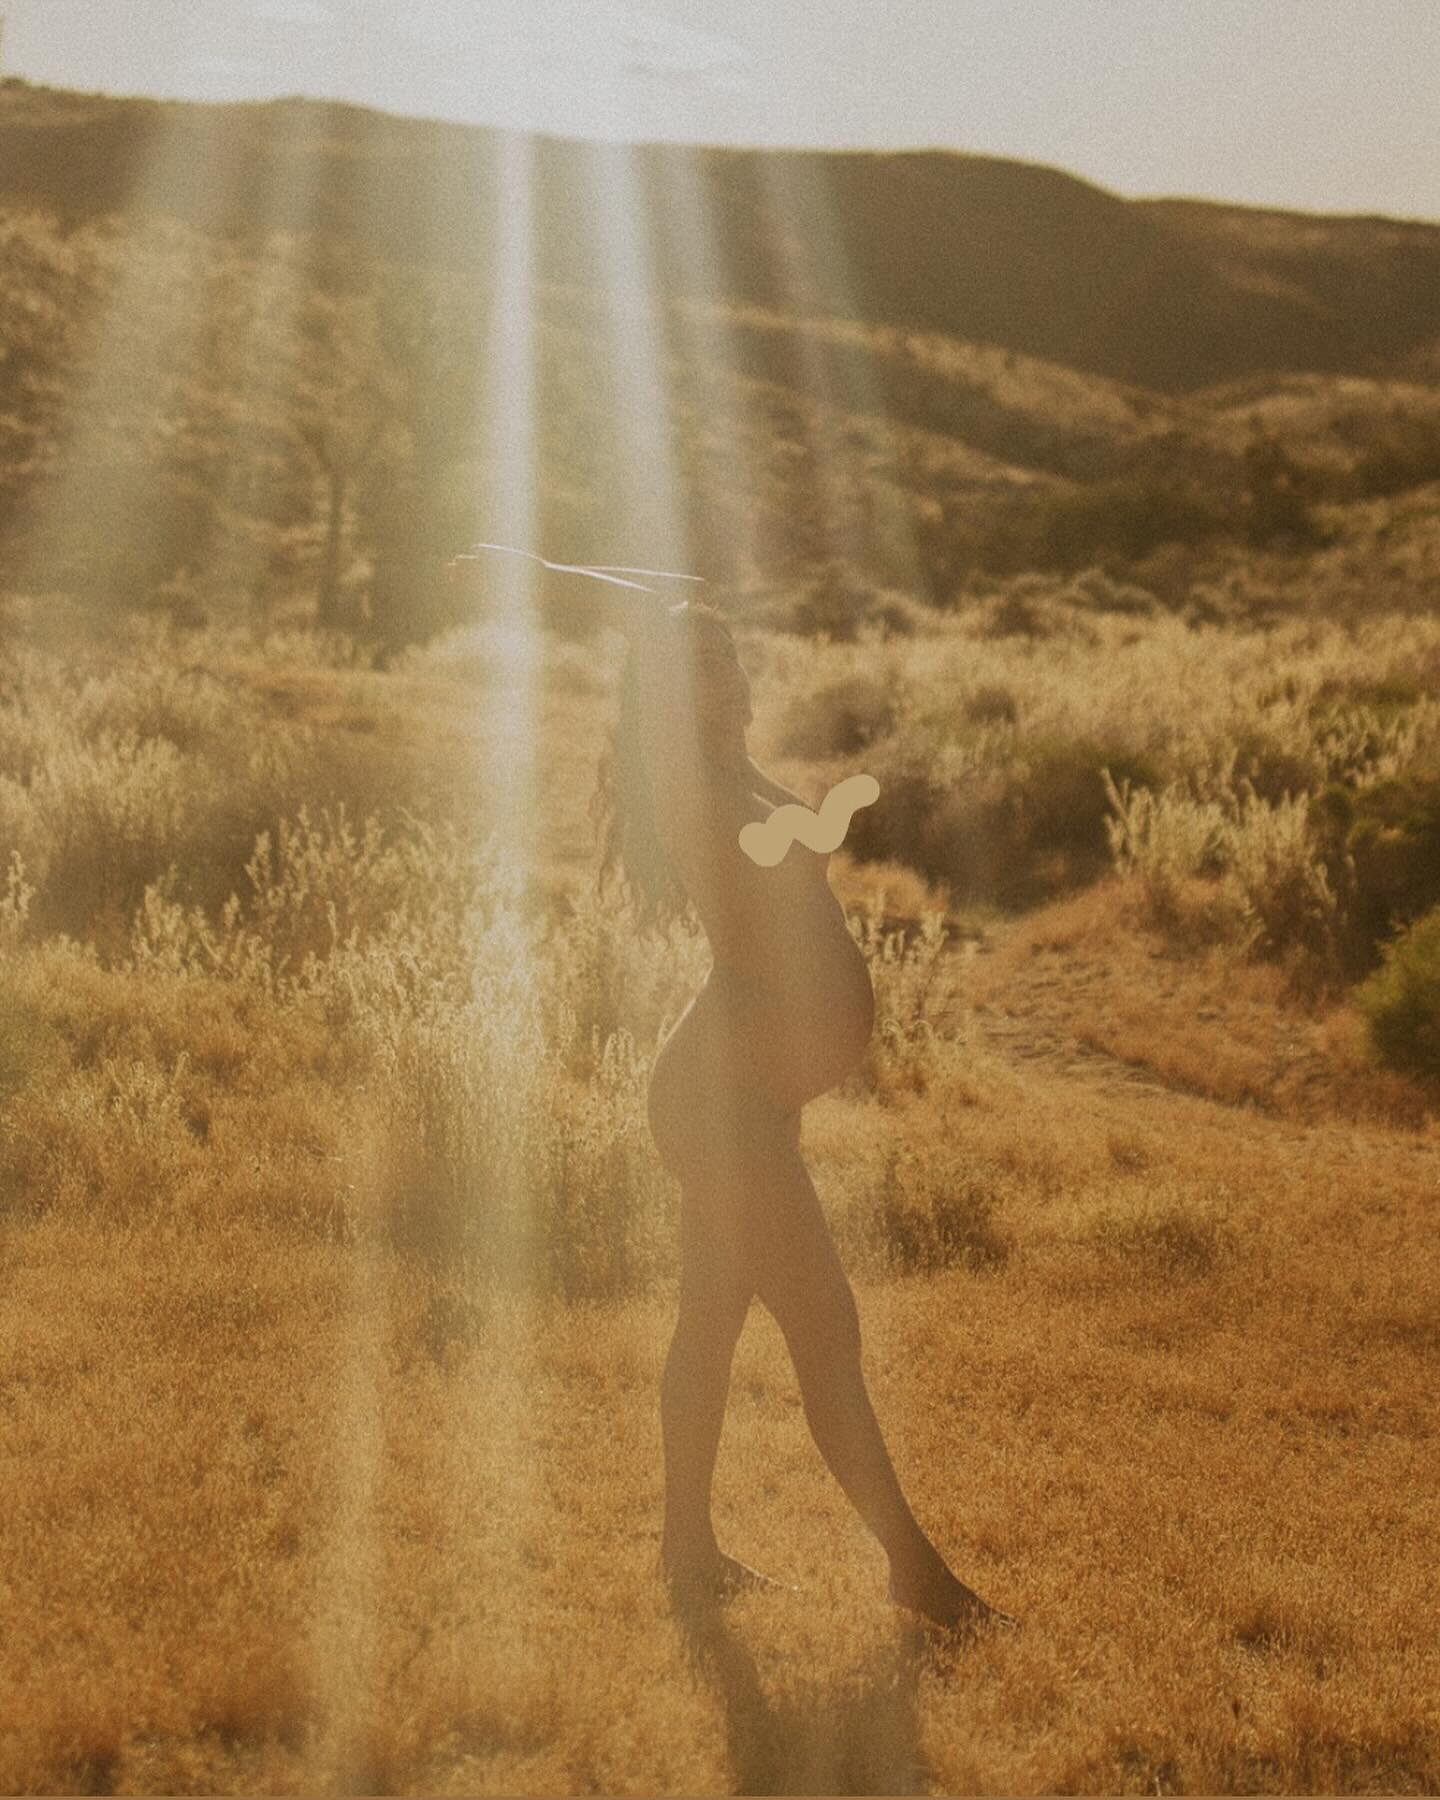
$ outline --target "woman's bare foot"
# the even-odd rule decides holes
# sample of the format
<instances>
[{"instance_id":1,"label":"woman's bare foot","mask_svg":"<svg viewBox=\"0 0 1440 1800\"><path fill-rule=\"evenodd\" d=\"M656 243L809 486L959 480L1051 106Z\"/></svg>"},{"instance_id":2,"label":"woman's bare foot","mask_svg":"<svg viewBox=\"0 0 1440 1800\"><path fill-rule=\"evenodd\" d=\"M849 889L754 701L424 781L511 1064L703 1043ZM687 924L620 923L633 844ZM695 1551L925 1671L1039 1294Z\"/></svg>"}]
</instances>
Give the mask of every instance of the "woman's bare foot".
<instances>
[{"instance_id":1,"label":"woman's bare foot","mask_svg":"<svg viewBox=\"0 0 1440 1800\"><path fill-rule=\"evenodd\" d=\"M709 1558L661 1559L661 1572L676 1598L727 1600L739 1594L758 1591L777 1592L790 1591L787 1585L717 1550Z\"/></svg>"},{"instance_id":2,"label":"woman's bare foot","mask_svg":"<svg viewBox=\"0 0 1440 1800\"><path fill-rule=\"evenodd\" d=\"M890 1597L894 1603L946 1631L967 1636L989 1627L1016 1628L1019 1620L988 1604L962 1582L937 1558L935 1563L922 1568L906 1569L892 1568L889 1586Z\"/></svg>"}]
</instances>

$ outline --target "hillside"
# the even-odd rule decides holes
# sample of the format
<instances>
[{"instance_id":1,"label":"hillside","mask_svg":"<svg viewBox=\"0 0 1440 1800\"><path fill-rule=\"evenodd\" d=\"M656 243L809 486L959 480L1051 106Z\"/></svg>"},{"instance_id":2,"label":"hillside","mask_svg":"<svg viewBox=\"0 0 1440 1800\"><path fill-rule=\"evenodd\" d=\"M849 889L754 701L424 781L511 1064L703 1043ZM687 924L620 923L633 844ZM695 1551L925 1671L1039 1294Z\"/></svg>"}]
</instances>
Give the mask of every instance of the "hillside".
<instances>
[{"instance_id":1,"label":"hillside","mask_svg":"<svg viewBox=\"0 0 1440 1800\"><path fill-rule=\"evenodd\" d=\"M1438 528L1429 485L1440 479L1440 379L1433 353L1440 229L1383 221L1315 218L1185 202L1127 202L1057 171L956 154L767 153L524 139L313 102L204 106L57 93L12 81L0 86L0 518L7 588L226 615L290 604L397 642L468 616L438 571L474 538L538 544L558 559L686 567L706 576L725 605L840 633L915 604L953 608L1035 570L1067 576L1097 565L1178 610L1214 611L1238 579L1268 607L1359 605L1341 567L1387 534L1387 604L1428 606Z\"/></svg>"},{"instance_id":2,"label":"hillside","mask_svg":"<svg viewBox=\"0 0 1440 1800\"><path fill-rule=\"evenodd\" d=\"M969 158L587 152L305 103L205 109L0 87L0 1463L6 1474L0 1793L1440 1793L1440 1658L1433 1636L1440 1161L1440 367L1427 341L1432 229L1120 200L1057 173ZM811 805L858 768L879 783L828 870L875 995L875 1030L846 1079L807 1108L796 1139L860 1306L867 1385L915 1516L956 1571L1024 1628L943 1641L888 1599L882 1550L827 1472L781 1327L758 1306L738 1345L715 1492L718 1541L783 1584L712 1608L663 1587L663 1386L681 1281L681 1198L648 1125L653 1058L715 958L693 916L650 930L599 864L597 784L625 692L623 643L594 629L600 584L451 556L480 535L574 559L698 572L729 620L754 703L745 752ZM787 1190L755 1156L733 1216L786 1227ZM728 1237L726 1183L701 1180L682 1209ZM535 172L533 258L498 171ZM1389 310L1363 323L1366 266Z\"/></svg>"},{"instance_id":3,"label":"hillside","mask_svg":"<svg viewBox=\"0 0 1440 1800\"><path fill-rule=\"evenodd\" d=\"M1057 170L957 152L764 152L670 146L615 147L392 117L349 106L303 102L210 106L61 94L12 82L0 89L0 195L80 219L119 209L163 211L207 230L250 234L325 227L384 257L469 267L491 261L513 181L529 168L540 279L604 287L630 277L615 246L637 214L648 222L659 290L955 334L1166 391L1184 391L1265 368L1373 373L1434 341L1440 298L1440 226L1316 217L1178 202L1129 202Z\"/></svg>"}]
</instances>

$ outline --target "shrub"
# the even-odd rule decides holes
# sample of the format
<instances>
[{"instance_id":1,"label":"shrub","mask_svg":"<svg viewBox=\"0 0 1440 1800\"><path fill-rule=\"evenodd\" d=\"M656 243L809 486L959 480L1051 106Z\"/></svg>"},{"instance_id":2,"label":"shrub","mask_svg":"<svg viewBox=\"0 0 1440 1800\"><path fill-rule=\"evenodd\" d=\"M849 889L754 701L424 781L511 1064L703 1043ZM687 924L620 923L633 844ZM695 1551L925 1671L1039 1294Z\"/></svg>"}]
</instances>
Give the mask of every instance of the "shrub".
<instances>
[{"instance_id":1,"label":"shrub","mask_svg":"<svg viewBox=\"0 0 1440 1800\"><path fill-rule=\"evenodd\" d=\"M985 639L1000 640L1015 637L1047 639L1063 636L1075 636L1093 642L1097 641L1092 627L1066 600L1063 592L1043 576L1028 575L1011 582L1005 591L993 597L981 611L978 622L979 635Z\"/></svg>"},{"instance_id":2,"label":"shrub","mask_svg":"<svg viewBox=\"0 0 1440 1800\"><path fill-rule=\"evenodd\" d=\"M1240 802L1229 832L1229 866L1250 926L1251 948L1256 954L1289 963L1293 974L1304 983L1333 974L1337 966L1338 901L1308 829L1308 796L1286 797L1272 807L1251 792Z\"/></svg>"},{"instance_id":3,"label":"shrub","mask_svg":"<svg viewBox=\"0 0 1440 1800\"><path fill-rule=\"evenodd\" d=\"M127 917L172 857L197 803L181 777L182 754L166 738L139 738L133 731L116 734L105 728L89 747L72 738L61 740L33 778L28 791L30 805L44 832L36 849L36 882L47 923L53 928L81 931L104 912Z\"/></svg>"},{"instance_id":4,"label":"shrub","mask_svg":"<svg viewBox=\"0 0 1440 1800\"><path fill-rule=\"evenodd\" d=\"M1107 858L1108 776L1132 782L1153 782L1159 777L1154 762L1122 745L1088 738L1056 739L1028 742L1025 748L1026 768L1021 794L1022 828L1030 853L1058 853L1071 859L1070 880L1092 877Z\"/></svg>"},{"instance_id":5,"label":"shrub","mask_svg":"<svg viewBox=\"0 0 1440 1800\"><path fill-rule=\"evenodd\" d=\"M1136 618L1152 618L1160 611L1159 600L1150 590L1136 583L1117 580L1100 567L1093 567L1083 571L1067 584L1065 595L1072 605L1098 613L1120 615Z\"/></svg>"},{"instance_id":6,"label":"shrub","mask_svg":"<svg viewBox=\"0 0 1440 1800\"><path fill-rule=\"evenodd\" d=\"M1181 1194L1154 1194L1132 1209L1113 1208L1096 1219L1091 1229L1090 1239L1101 1253L1133 1266L1141 1273L1184 1279L1208 1274L1233 1246L1233 1231L1213 1205Z\"/></svg>"},{"instance_id":7,"label":"shrub","mask_svg":"<svg viewBox=\"0 0 1440 1800\"><path fill-rule=\"evenodd\" d=\"M1326 788L1317 807L1322 850L1333 881L1345 899L1348 961L1358 973L1373 967L1381 942L1440 902L1440 776L1418 772L1378 783L1357 793L1338 783Z\"/></svg>"},{"instance_id":8,"label":"shrub","mask_svg":"<svg viewBox=\"0 0 1440 1800\"><path fill-rule=\"evenodd\" d=\"M1440 906L1435 907L1386 947L1381 968L1358 990L1357 999L1369 1027L1372 1042L1384 1062L1405 1073L1440 1079Z\"/></svg>"},{"instance_id":9,"label":"shrub","mask_svg":"<svg viewBox=\"0 0 1440 1800\"><path fill-rule=\"evenodd\" d=\"M914 935L884 929L878 904L849 918L850 929L866 958L875 995L875 1027L854 1080L885 1103L901 1092L924 1093L943 1057L944 1042L939 1030L947 933L940 912L929 912Z\"/></svg>"},{"instance_id":10,"label":"shrub","mask_svg":"<svg viewBox=\"0 0 1440 1800\"><path fill-rule=\"evenodd\" d=\"M1021 566L1084 570L1106 557L1138 559L1166 543L1196 545L1237 530L1243 513L1240 495L1194 482L1142 474L1119 476L1097 482L1054 489L1023 502L993 528L981 559L990 567Z\"/></svg>"},{"instance_id":11,"label":"shrub","mask_svg":"<svg viewBox=\"0 0 1440 1800\"><path fill-rule=\"evenodd\" d=\"M1199 797L1183 783L1170 783L1157 792L1115 781L1105 776L1112 814L1108 828L1112 851L1121 872L1139 874L1152 915L1163 928L1177 933L1201 917L1229 932L1237 948L1289 963L1293 974L1304 986L1338 971L1340 923L1338 900L1309 828L1309 796L1286 796L1273 805L1242 780L1240 793L1223 790L1213 797ZM1215 886L1214 904L1196 905L1195 878L1208 878Z\"/></svg>"},{"instance_id":12,"label":"shrub","mask_svg":"<svg viewBox=\"0 0 1440 1800\"><path fill-rule=\"evenodd\" d=\"M688 923L676 921L659 933L636 933L631 915L612 886L601 894L588 884L571 895L547 946L550 998L559 1030L561 1017L569 1019L566 1069L579 1080L593 1077L604 1047L616 1033L624 1032L648 1055L698 990L705 972L708 951L702 934Z\"/></svg>"},{"instance_id":13,"label":"shrub","mask_svg":"<svg viewBox=\"0 0 1440 1800\"><path fill-rule=\"evenodd\" d=\"M786 625L788 630L808 636L824 635L837 643L854 642L870 612L872 594L869 588L842 570L830 570L812 582L806 592L791 605Z\"/></svg>"},{"instance_id":14,"label":"shrub","mask_svg":"<svg viewBox=\"0 0 1440 1800\"><path fill-rule=\"evenodd\" d=\"M967 721L978 725L999 724L1013 724L1018 720L1019 707L1012 689L998 683L981 683L962 701L962 714Z\"/></svg>"},{"instance_id":15,"label":"shrub","mask_svg":"<svg viewBox=\"0 0 1440 1800\"><path fill-rule=\"evenodd\" d=\"M1156 763L1127 745L1086 735L1018 734L1001 727L980 727L972 738L945 740L943 719L930 731L922 725L870 748L866 766L880 783L882 803L855 815L846 844L856 859L902 861L950 890L957 900L1016 906L1032 904L1094 879L1106 866L1108 804L1103 772L1108 767L1138 782L1157 779Z\"/></svg>"},{"instance_id":16,"label":"shrub","mask_svg":"<svg viewBox=\"0 0 1440 1800\"><path fill-rule=\"evenodd\" d=\"M1011 1255L1011 1240L995 1221L998 1202L993 1171L967 1157L930 1147L923 1153L904 1146L890 1150L871 1220L873 1247L889 1271L900 1274L929 1273L961 1265L979 1273L1001 1268Z\"/></svg>"},{"instance_id":17,"label":"shrub","mask_svg":"<svg viewBox=\"0 0 1440 1800\"><path fill-rule=\"evenodd\" d=\"M1247 726L1237 732L1229 748L1233 750L1233 776L1237 781L1246 783L1264 801L1277 805L1284 797L1312 791L1320 774L1318 761L1310 747L1291 743L1273 731L1260 726Z\"/></svg>"},{"instance_id":18,"label":"shrub","mask_svg":"<svg viewBox=\"0 0 1440 1800\"><path fill-rule=\"evenodd\" d=\"M24 863L19 851L12 851L4 889L0 894L0 943L17 943L24 931L34 890L26 880Z\"/></svg>"},{"instance_id":19,"label":"shrub","mask_svg":"<svg viewBox=\"0 0 1440 1800\"><path fill-rule=\"evenodd\" d=\"M378 1142L377 1224L390 1242L439 1268L467 1266L495 1285L596 1299L612 1298L645 1286L669 1253L668 1184L650 1148L644 1101L648 1059L624 1029L592 1044L584 1079L574 1077L577 1022L573 1009L554 1003L557 969L541 928L506 906L504 882L492 886L489 917L480 903L432 936L420 915L311 959L289 991L293 1003L311 995L323 1004L331 1033L355 1042Z\"/></svg>"},{"instance_id":20,"label":"shrub","mask_svg":"<svg viewBox=\"0 0 1440 1800\"><path fill-rule=\"evenodd\" d=\"M783 716L779 746L784 754L817 759L853 755L893 729L898 711L894 683L873 675L858 672L796 697L788 705Z\"/></svg>"}]
</instances>

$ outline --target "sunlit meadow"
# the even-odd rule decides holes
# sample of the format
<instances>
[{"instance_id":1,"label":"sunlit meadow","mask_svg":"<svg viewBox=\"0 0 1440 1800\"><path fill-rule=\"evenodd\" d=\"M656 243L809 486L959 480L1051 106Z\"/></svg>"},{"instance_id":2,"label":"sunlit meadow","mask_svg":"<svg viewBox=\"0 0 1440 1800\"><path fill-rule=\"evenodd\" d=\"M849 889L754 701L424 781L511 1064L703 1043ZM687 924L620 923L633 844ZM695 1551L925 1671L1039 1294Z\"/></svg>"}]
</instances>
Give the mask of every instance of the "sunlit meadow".
<instances>
[{"instance_id":1,"label":"sunlit meadow","mask_svg":"<svg viewBox=\"0 0 1440 1800\"><path fill-rule=\"evenodd\" d=\"M1118 198L1056 171L986 159L569 146L302 101L211 109L61 92L0 81L0 1577L0 1790L26 1793L1433 1792L1440 1788L1440 1661L1433 1634L1440 1269L1440 391L1433 227ZM864 1063L805 1113L804 1148L860 1302L869 1384L915 1512L959 1573L1022 1626L969 1644L935 1642L886 1601L883 1564L818 1459L779 1333L758 1308L741 1341L716 1493L722 1542L788 1585L687 1623L659 1582L659 1381L677 1295L677 1202L644 1116L652 1058L709 965L693 922L645 932L599 865L590 805L621 666L594 584L502 558L441 572L476 537L568 559L703 575L754 683L756 760L811 801L859 770L880 783L830 867L879 1002Z\"/></svg>"},{"instance_id":2,"label":"sunlit meadow","mask_svg":"<svg viewBox=\"0 0 1440 1800\"><path fill-rule=\"evenodd\" d=\"M539 859L517 856L493 700L535 648L502 624L444 636L380 669L338 634L136 623L62 652L15 601L0 662L0 1175L7 1626L0 1654L0 1787L17 1792L1432 1791L1440 1780L1440 1668L1433 1642L1437 1111L1434 1081L1382 1063L1358 1007L1357 877L1303 818L1342 777L1356 806L1433 765L1440 734L1440 626L1419 617L1250 630L1189 623L1058 582L847 644L746 629L760 759L815 799L843 768L873 771L889 804L832 870L875 977L881 1020L865 1067L806 1114L806 1150L860 1298L869 1380L918 1514L959 1570L1024 1628L964 1649L934 1645L885 1603L881 1562L817 1459L778 1332L757 1312L742 1341L716 1496L723 1541L794 1586L683 1629L656 1578L660 1490L657 1389L674 1296L676 1191L653 1157L642 1106L649 1060L707 964L694 931L638 935L619 896L596 888L587 806L616 676L616 647L545 639L538 699Z\"/></svg>"}]
</instances>

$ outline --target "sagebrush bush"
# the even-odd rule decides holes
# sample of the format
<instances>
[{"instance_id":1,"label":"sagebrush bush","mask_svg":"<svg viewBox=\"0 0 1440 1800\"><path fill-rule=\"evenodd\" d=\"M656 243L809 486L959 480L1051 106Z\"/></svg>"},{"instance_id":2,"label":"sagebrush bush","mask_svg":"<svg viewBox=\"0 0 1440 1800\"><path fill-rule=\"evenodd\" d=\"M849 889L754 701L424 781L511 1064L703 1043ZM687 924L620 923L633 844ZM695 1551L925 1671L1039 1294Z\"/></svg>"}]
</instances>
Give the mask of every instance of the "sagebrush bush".
<instances>
[{"instance_id":1,"label":"sagebrush bush","mask_svg":"<svg viewBox=\"0 0 1440 1800\"><path fill-rule=\"evenodd\" d=\"M1163 1191L1147 1193L1133 1204L1108 1206L1090 1223L1089 1240L1103 1255L1133 1266L1140 1275L1186 1279L1205 1276L1233 1249L1234 1235L1225 1215L1223 1195L1210 1199Z\"/></svg>"},{"instance_id":2,"label":"sagebrush bush","mask_svg":"<svg viewBox=\"0 0 1440 1800\"><path fill-rule=\"evenodd\" d=\"M1338 901L1308 826L1309 798L1287 796L1272 805L1242 781L1240 793L1222 788L1216 797L1199 797L1189 784L1170 784L1158 791L1114 780L1105 774L1111 809L1108 828L1113 856L1121 872L1138 874L1153 918L1174 937L1181 940L1200 923L1205 941L1227 939L1244 952L1291 962L1302 979L1332 975L1338 966ZM1196 881L1212 884L1208 899Z\"/></svg>"},{"instance_id":3,"label":"sagebrush bush","mask_svg":"<svg viewBox=\"0 0 1440 1800\"><path fill-rule=\"evenodd\" d=\"M973 1158L927 1145L922 1153L901 1144L888 1152L884 1174L870 1212L871 1248L890 1272L900 1274L934 1273L958 1265L981 1273L1001 1268L1011 1256L1011 1240L997 1220L999 1201L996 1172Z\"/></svg>"},{"instance_id":4,"label":"sagebrush bush","mask_svg":"<svg viewBox=\"0 0 1440 1800\"><path fill-rule=\"evenodd\" d=\"M1406 1073L1440 1080L1440 906L1436 906L1386 946L1381 968L1358 990L1357 998L1377 1051L1387 1064Z\"/></svg>"},{"instance_id":5,"label":"sagebrush bush","mask_svg":"<svg viewBox=\"0 0 1440 1800\"><path fill-rule=\"evenodd\" d=\"M894 729L897 716L897 699L893 684L884 677L857 673L796 697L786 708L780 731L779 748L787 755L815 759L854 755Z\"/></svg>"}]
</instances>

